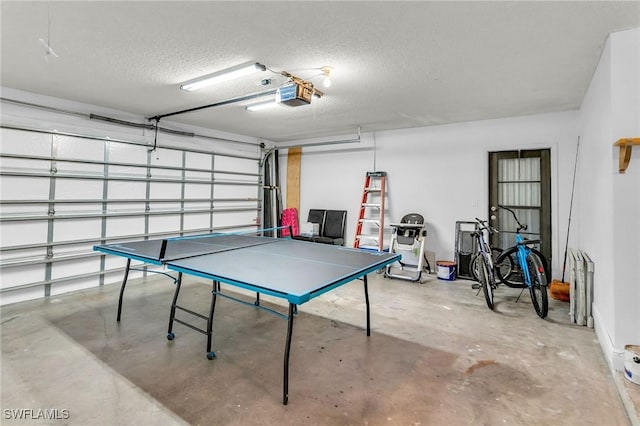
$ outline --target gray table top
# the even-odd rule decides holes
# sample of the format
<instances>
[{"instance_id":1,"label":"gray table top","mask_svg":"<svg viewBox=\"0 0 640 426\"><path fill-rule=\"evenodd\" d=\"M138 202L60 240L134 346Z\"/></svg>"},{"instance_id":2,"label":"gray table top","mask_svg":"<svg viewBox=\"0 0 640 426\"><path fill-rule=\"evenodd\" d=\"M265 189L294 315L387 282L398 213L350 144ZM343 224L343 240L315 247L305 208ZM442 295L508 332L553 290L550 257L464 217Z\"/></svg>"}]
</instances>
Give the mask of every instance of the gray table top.
<instances>
[{"instance_id":1,"label":"gray table top","mask_svg":"<svg viewBox=\"0 0 640 426\"><path fill-rule=\"evenodd\" d=\"M397 254L355 249L288 239L279 239L238 234L213 234L215 235L166 239L165 255L161 257L162 239L94 246L94 250L127 258L157 264L166 264L169 269L214 280L259 292L287 299L290 303L301 304L330 290L392 263L401 257Z\"/></svg>"},{"instance_id":2,"label":"gray table top","mask_svg":"<svg viewBox=\"0 0 640 426\"><path fill-rule=\"evenodd\" d=\"M301 304L330 290L392 263L400 258L399 254L382 253L287 239L278 239L275 243L258 245L167 262L168 268L177 271L210 279L287 299L290 303Z\"/></svg>"}]
</instances>

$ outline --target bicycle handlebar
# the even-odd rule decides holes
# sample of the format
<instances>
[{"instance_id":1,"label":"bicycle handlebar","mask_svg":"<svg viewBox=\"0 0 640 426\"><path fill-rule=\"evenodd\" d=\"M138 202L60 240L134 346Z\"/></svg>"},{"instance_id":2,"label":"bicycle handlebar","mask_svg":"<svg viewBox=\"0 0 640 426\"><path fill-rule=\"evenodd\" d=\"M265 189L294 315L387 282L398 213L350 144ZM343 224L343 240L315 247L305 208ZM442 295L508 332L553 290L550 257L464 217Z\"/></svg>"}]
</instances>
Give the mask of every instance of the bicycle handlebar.
<instances>
[{"instance_id":1,"label":"bicycle handlebar","mask_svg":"<svg viewBox=\"0 0 640 426\"><path fill-rule=\"evenodd\" d=\"M518 219L514 211L511 209L507 207L500 205L497 206L500 208L509 211L513 216L515 220L518 225L517 232L521 231L522 230L526 231L528 227L527 226L526 224L521 224Z\"/></svg>"},{"instance_id":2,"label":"bicycle handlebar","mask_svg":"<svg viewBox=\"0 0 640 426\"><path fill-rule=\"evenodd\" d=\"M475 220L481 225L481 229L485 229L490 233L499 233L499 231L495 228L488 224L487 221L485 221L476 217Z\"/></svg>"}]
</instances>

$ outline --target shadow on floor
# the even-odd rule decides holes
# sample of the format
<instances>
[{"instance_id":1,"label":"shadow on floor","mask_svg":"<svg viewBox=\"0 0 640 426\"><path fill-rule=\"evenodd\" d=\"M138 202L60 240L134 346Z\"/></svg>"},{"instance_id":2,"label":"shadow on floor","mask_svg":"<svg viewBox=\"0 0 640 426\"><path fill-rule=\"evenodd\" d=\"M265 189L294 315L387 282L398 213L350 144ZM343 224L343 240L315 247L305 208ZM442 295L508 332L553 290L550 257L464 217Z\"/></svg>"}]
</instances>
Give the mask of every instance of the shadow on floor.
<instances>
[{"instance_id":1,"label":"shadow on floor","mask_svg":"<svg viewBox=\"0 0 640 426\"><path fill-rule=\"evenodd\" d=\"M81 310L51 321L53 325L133 384L143 390L190 424L291 424L303 421L315 424L407 424L418 422L433 424L446 423L501 423L505 418L522 422L519 412L499 412L502 383L511 382L509 398L535 398L536 378L492 360L480 361L463 371L455 367L456 355L377 333L368 338L364 329L302 312L295 318L291 360L289 406L281 405L284 342L286 337L286 321L263 311L239 305L223 299L217 303L214 326L214 348L218 357L210 362L205 355L206 337L180 325L175 326L176 339L170 342L166 338L167 308L168 293L158 293L146 298L127 301L121 324L115 323L110 305L108 312L92 309ZM188 300L182 302L200 312L207 312L209 294L205 286L197 285L190 288ZM486 404L493 404L492 412L486 411Z\"/></svg>"}]
</instances>

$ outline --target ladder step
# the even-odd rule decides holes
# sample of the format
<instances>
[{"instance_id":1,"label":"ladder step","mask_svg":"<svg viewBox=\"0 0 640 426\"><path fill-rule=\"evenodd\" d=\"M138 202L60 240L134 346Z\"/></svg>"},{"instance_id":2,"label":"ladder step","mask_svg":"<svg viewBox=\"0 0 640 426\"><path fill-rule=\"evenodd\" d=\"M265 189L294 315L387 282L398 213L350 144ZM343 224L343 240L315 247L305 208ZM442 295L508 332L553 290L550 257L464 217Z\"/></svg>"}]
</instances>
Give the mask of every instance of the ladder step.
<instances>
[{"instance_id":1,"label":"ladder step","mask_svg":"<svg viewBox=\"0 0 640 426\"><path fill-rule=\"evenodd\" d=\"M356 239L360 240L365 239L377 241L378 240L378 236L376 235L369 235L363 234L359 234L355 236L356 238Z\"/></svg>"},{"instance_id":2,"label":"ladder step","mask_svg":"<svg viewBox=\"0 0 640 426\"><path fill-rule=\"evenodd\" d=\"M373 223L378 224L379 222L379 220L377 219L368 219L362 218L364 219L359 219L359 222L362 223Z\"/></svg>"},{"instance_id":3,"label":"ladder step","mask_svg":"<svg viewBox=\"0 0 640 426\"><path fill-rule=\"evenodd\" d=\"M386 176L386 172L382 171L379 171L375 172L367 172L366 176L369 177L384 177Z\"/></svg>"},{"instance_id":4,"label":"ladder step","mask_svg":"<svg viewBox=\"0 0 640 426\"><path fill-rule=\"evenodd\" d=\"M366 192L381 192L381 188L365 188Z\"/></svg>"},{"instance_id":5,"label":"ladder step","mask_svg":"<svg viewBox=\"0 0 640 426\"><path fill-rule=\"evenodd\" d=\"M362 206L365 207L381 207L381 204L377 203L362 203Z\"/></svg>"}]
</instances>

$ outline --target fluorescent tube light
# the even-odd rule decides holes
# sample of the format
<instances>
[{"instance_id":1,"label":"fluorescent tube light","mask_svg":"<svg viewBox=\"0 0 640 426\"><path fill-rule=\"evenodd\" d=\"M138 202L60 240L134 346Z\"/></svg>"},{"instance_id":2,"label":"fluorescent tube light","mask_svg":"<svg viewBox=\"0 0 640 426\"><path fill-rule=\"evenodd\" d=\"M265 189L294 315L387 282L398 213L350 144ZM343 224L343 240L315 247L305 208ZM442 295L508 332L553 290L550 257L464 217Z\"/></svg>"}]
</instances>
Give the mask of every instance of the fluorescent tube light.
<instances>
[{"instance_id":1,"label":"fluorescent tube light","mask_svg":"<svg viewBox=\"0 0 640 426\"><path fill-rule=\"evenodd\" d=\"M266 101L253 104L246 106L245 109L249 111L257 111L270 108L276 106L277 102L274 100L269 100L271 101Z\"/></svg>"},{"instance_id":2,"label":"fluorescent tube light","mask_svg":"<svg viewBox=\"0 0 640 426\"><path fill-rule=\"evenodd\" d=\"M248 75L258 71L265 71L266 67L260 63L254 62L249 62L232 67L184 82L179 88L186 91L193 91L214 84Z\"/></svg>"}]
</instances>

